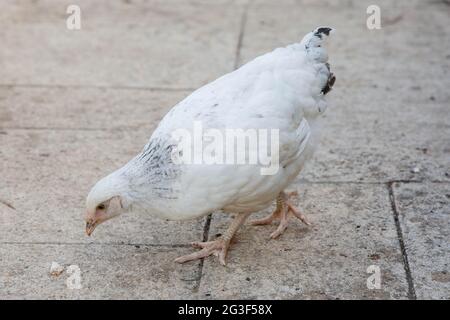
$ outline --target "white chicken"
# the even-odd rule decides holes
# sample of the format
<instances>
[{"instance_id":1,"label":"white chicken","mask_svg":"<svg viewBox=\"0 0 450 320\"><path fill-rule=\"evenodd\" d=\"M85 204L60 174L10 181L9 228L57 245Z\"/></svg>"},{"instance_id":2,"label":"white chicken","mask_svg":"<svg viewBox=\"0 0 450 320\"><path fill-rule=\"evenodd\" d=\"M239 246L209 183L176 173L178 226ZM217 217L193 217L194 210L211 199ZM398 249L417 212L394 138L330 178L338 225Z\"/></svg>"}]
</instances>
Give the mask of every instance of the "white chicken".
<instances>
[{"instance_id":1,"label":"white chicken","mask_svg":"<svg viewBox=\"0 0 450 320\"><path fill-rule=\"evenodd\" d=\"M329 67L327 54L322 44L332 31L330 27L319 27L305 36L302 41L260 56L236 70L200 88L173 107L160 123L142 152L124 166L97 182L87 197L86 231L89 236L98 224L126 212L140 211L166 219L181 220L201 217L217 210L235 214L234 219L226 232L214 241L196 242L192 245L200 250L175 260L180 263L205 257L213 254L219 257L219 262L225 266L226 256L233 236L250 214L270 206L276 198L277 204L276 210L269 217L254 221L254 225L269 224L277 218L281 222L270 237L275 238L282 234L288 225L288 218L293 215L309 225L304 215L292 205L285 190L302 169L307 159L311 156L317 135L316 118L326 110L325 94L329 92L334 84L335 78ZM220 133L230 128L246 130L278 130L277 148L276 169L272 174L261 174L261 163L189 163L177 160L176 156L180 157L189 150L179 148L179 142L173 133L180 129L193 133L196 123L201 123L203 129L214 129ZM247 144L245 151L249 151Z\"/></svg>"}]
</instances>

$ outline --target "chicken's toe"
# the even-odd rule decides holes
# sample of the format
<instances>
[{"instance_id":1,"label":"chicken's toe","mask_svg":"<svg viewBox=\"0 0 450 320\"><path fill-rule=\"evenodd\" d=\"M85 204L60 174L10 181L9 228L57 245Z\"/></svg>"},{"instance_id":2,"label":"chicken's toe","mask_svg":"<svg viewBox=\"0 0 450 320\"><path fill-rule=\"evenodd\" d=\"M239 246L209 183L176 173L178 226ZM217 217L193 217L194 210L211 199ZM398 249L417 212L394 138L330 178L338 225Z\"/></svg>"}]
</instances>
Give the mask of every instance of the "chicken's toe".
<instances>
[{"instance_id":1,"label":"chicken's toe","mask_svg":"<svg viewBox=\"0 0 450 320\"><path fill-rule=\"evenodd\" d=\"M224 250L228 250L228 246L223 239L220 238L214 241L202 242L193 242L192 245L197 248L201 248L201 250L187 255L182 256L174 260L176 261L174 262L183 263L203 258L212 255L220 256L218 255Z\"/></svg>"}]
</instances>

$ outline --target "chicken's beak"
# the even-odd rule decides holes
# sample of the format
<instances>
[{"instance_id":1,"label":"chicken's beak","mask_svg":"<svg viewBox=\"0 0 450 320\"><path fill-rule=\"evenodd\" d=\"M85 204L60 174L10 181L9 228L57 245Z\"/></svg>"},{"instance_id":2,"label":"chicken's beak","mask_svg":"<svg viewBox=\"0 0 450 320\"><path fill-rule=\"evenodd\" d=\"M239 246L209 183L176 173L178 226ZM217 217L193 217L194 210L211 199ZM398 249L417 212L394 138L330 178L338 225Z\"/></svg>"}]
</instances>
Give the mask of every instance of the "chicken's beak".
<instances>
[{"instance_id":1,"label":"chicken's beak","mask_svg":"<svg viewBox=\"0 0 450 320\"><path fill-rule=\"evenodd\" d=\"M86 223L86 233L89 237L91 235L97 225L97 222L93 220L88 220Z\"/></svg>"}]
</instances>

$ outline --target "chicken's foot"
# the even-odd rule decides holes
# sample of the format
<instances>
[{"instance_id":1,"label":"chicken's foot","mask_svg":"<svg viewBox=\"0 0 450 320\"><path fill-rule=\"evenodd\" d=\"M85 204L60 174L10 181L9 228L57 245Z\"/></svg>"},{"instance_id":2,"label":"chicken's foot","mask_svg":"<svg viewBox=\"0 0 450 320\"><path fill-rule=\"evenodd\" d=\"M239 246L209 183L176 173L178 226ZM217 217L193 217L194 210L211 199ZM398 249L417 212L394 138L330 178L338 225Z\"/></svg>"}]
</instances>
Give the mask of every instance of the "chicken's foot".
<instances>
[{"instance_id":1,"label":"chicken's foot","mask_svg":"<svg viewBox=\"0 0 450 320\"><path fill-rule=\"evenodd\" d=\"M270 238L274 239L280 236L286 229L288 225L288 221L290 216L294 216L300 220L307 225L312 225L301 212L294 206L290 200L290 197L298 195L296 191L288 193L282 191L277 198L277 205L275 211L270 215L264 218L255 220L250 223L253 225L264 225L271 224L275 220L280 220L279 224L276 230L270 234Z\"/></svg>"},{"instance_id":2,"label":"chicken's foot","mask_svg":"<svg viewBox=\"0 0 450 320\"><path fill-rule=\"evenodd\" d=\"M243 224L250 214L251 213L241 213L236 215L226 232L221 236L214 241L200 242L193 242L192 244L195 248L199 248L202 250L177 258L174 262L182 263L198 259L204 258L208 256L213 255L217 256L221 265L226 265L226 258L230 244L236 232L242 224Z\"/></svg>"}]
</instances>

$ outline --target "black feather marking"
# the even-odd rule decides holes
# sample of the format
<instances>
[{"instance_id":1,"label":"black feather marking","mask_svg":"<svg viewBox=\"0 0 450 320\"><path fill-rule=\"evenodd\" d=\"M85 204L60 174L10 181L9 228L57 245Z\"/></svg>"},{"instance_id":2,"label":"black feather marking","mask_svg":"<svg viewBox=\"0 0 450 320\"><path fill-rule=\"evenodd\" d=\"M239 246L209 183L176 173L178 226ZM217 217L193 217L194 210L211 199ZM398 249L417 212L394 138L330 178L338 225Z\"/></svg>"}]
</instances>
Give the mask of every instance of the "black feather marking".
<instances>
[{"instance_id":1,"label":"black feather marking","mask_svg":"<svg viewBox=\"0 0 450 320\"><path fill-rule=\"evenodd\" d=\"M333 29L326 27L320 27L322 28L317 28L319 29L315 32L315 36L319 36L317 37L322 38L321 35L322 33L328 36L329 36L330 32Z\"/></svg>"},{"instance_id":2,"label":"black feather marking","mask_svg":"<svg viewBox=\"0 0 450 320\"><path fill-rule=\"evenodd\" d=\"M336 78L333 73L330 73L327 83L322 90L322 92L324 95L331 91L336 79Z\"/></svg>"}]
</instances>

